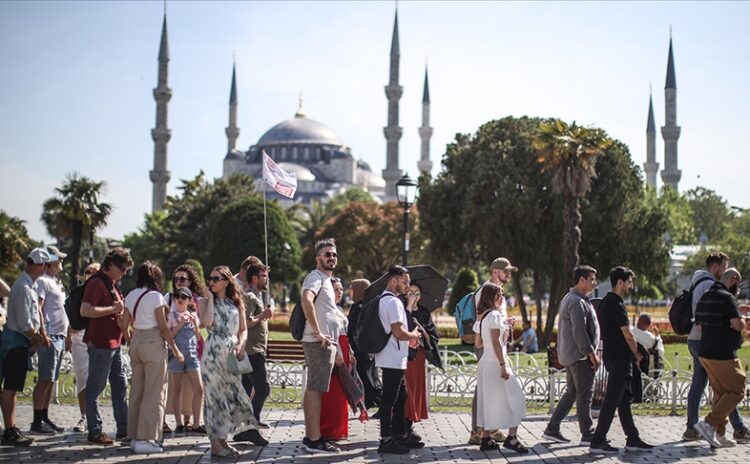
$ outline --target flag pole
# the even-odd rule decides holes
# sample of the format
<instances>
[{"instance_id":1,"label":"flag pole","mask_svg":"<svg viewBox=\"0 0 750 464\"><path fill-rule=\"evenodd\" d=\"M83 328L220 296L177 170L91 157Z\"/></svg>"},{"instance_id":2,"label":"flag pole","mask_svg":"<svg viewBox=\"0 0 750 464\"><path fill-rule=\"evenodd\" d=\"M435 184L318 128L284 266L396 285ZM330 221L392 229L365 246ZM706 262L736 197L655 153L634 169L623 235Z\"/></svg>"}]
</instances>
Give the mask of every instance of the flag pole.
<instances>
[{"instance_id":1,"label":"flag pole","mask_svg":"<svg viewBox=\"0 0 750 464\"><path fill-rule=\"evenodd\" d=\"M263 206L264 228L264 235L265 257L265 265L270 267L268 256L268 238L267 225L266 202L266 195L267 185L264 181L263 198ZM264 305L267 306L270 304L270 296L267 291L265 294L265 298ZM270 292L270 275L268 278L267 287Z\"/></svg>"}]
</instances>

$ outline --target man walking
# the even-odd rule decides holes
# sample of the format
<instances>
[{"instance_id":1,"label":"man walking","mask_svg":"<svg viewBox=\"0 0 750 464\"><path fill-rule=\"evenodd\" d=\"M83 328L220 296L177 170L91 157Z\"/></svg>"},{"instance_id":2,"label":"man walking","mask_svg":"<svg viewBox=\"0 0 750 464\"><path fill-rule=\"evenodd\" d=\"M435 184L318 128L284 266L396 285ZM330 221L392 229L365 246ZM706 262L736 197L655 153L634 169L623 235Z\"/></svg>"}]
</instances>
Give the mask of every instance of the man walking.
<instances>
[{"instance_id":1,"label":"man walking","mask_svg":"<svg viewBox=\"0 0 750 464\"><path fill-rule=\"evenodd\" d=\"M698 422L699 409L708 381L708 376L699 359L702 336L701 325L695 323L688 336L688 347L693 360L693 374L687 400L687 427L681 438L685 441L693 441L702 438L693 427ZM696 313L698 303L702 297L722 276L728 267L730 257L721 251L715 251L710 253L706 259L706 269L696 271L693 275L691 283L693 290L692 308L694 318ZM729 419L734 429L733 438L738 443L750 443L750 430L744 423L739 413L736 409L730 412ZM719 440L724 440L722 435Z\"/></svg>"},{"instance_id":2,"label":"man walking","mask_svg":"<svg viewBox=\"0 0 750 464\"><path fill-rule=\"evenodd\" d=\"M590 411L592 402L594 377L600 361L596 351L599 340L599 326L595 312L587 297L597 285L596 270L589 266L577 266L574 271L574 285L560 302L557 348L558 360L566 369L566 390L559 402L543 434L544 438L559 443L571 442L560 433L560 424L575 403L582 444L590 443L593 436L593 422Z\"/></svg>"},{"instance_id":3,"label":"man walking","mask_svg":"<svg viewBox=\"0 0 750 464\"><path fill-rule=\"evenodd\" d=\"M634 272L626 267L618 266L610 271L610 281L612 289L600 302L597 311L604 345L603 360L608 376L606 391L600 412L596 429L589 448L591 453L613 454L619 451L608 443L607 435L617 409L620 422L627 439L625 449L629 451L649 450L654 447L640 439L638 430L634 423L631 407L633 397L632 390L633 364L640 361L640 356L634 336L631 330L623 298L628 295L634 284L633 280Z\"/></svg>"},{"instance_id":4,"label":"man walking","mask_svg":"<svg viewBox=\"0 0 750 464\"><path fill-rule=\"evenodd\" d=\"M420 337L418 329L408 331L406 310L399 296L405 294L410 284L410 277L407 269L401 266L392 266L386 275L386 288L379 299L379 316L385 332L392 334L383 350L375 354L375 364L382 369L383 391L379 410L381 438L377 453L386 454L407 454L410 448L421 448L425 445L416 436L406 434L405 403L407 393L405 378L409 345L418 341Z\"/></svg>"},{"instance_id":5,"label":"man walking","mask_svg":"<svg viewBox=\"0 0 750 464\"><path fill-rule=\"evenodd\" d=\"M133 265L130 254L123 248L117 247L108 252L103 260L101 270L91 277L86 284L80 310L82 316L90 318L83 340L87 343L89 356L89 372L86 385L86 409L88 432L88 443L112 446L113 441L102 429L103 425L99 410L98 398L104 390L109 379L111 390L111 399L114 418L116 422L116 439L123 439L127 438L127 428L128 406L126 400L127 382L123 366L121 348L123 337L119 324L124 308L122 295L116 284L129 272Z\"/></svg>"},{"instance_id":6,"label":"man walking","mask_svg":"<svg viewBox=\"0 0 750 464\"><path fill-rule=\"evenodd\" d=\"M0 406L2 410L5 428L2 438L2 444L8 446L30 446L33 440L23 435L17 427L15 414L17 391L23 391L25 385L29 353L29 347L34 343L38 345L42 343L41 329L38 295L34 289L34 282L44 273L44 264L51 260L48 252L42 248L35 248L28 255L26 261L26 269L12 285L8 299L6 324L3 328L2 341L0 345L0 381L2 388L0 395Z\"/></svg>"},{"instance_id":7,"label":"man walking","mask_svg":"<svg viewBox=\"0 0 750 464\"><path fill-rule=\"evenodd\" d=\"M316 268L308 274L303 283L301 293L301 304L306 320L302 341L307 369L307 382L303 400L303 409L305 421L305 436L302 441L307 451L313 453L340 452L340 449L323 439L320 433L320 413L323 393L327 392L330 384L330 379L336 356L336 342L331 335L338 326L337 311L331 277L337 263L337 253L334 239L330 238L316 242L315 247Z\"/></svg>"},{"instance_id":8,"label":"man walking","mask_svg":"<svg viewBox=\"0 0 750 464\"><path fill-rule=\"evenodd\" d=\"M718 282L714 283L697 304L696 320L701 326L702 336L699 354L699 359L708 376L714 394L711 411L704 420L697 422L693 428L714 448L729 446L734 446L736 442L723 437L730 412L735 411L738 404L744 399L746 374L737 356L737 351L743 343L743 332L745 325L736 297L739 293L739 285L742 280L740 273L734 267L725 271Z\"/></svg>"},{"instance_id":9,"label":"man walking","mask_svg":"<svg viewBox=\"0 0 750 464\"><path fill-rule=\"evenodd\" d=\"M252 263L246 268L247 290L244 295L245 309L247 324L247 341L245 346L248 358L253 368L251 373L242 375L242 382L246 392L252 399L252 403L254 414L259 426L263 428L268 428L267 424L263 423L260 418L264 403L270 392L270 387L265 366L265 355L268 337L268 320L273 316L270 306L265 308L260 298L260 291L267 291L269 268L261 263ZM257 429L249 429L234 436L234 441L249 441L257 445L264 446L269 443L260 434Z\"/></svg>"},{"instance_id":10,"label":"man walking","mask_svg":"<svg viewBox=\"0 0 750 464\"><path fill-rule=\"evenodd\" d=\"M66 347L66 339L68 328L68 320L64 309L65 293L58 276L63 267L63 260L68 255L60 252L55 246L49 246L48 251L51 260L45 264L45 272L35 283L35 289L38 295L42 322L41 329L43 342L37 350L38 362L38 376L36 385L33 392L33 420L30 431L39 434L54 434L65 430L52 422L48 416L48 410L51 399L52 385L58 379L63 358Z\"/></svg>"}]
</instances>

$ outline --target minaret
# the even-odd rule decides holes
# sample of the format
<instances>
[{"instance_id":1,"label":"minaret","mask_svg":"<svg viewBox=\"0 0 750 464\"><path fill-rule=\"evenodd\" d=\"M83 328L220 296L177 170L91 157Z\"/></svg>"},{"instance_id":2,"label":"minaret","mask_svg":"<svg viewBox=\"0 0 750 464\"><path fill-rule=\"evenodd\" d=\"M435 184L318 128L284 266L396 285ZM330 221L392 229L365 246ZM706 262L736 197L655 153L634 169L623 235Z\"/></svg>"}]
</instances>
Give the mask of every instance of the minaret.
<instances>
[{"instance_id":1,"label":"minaret","mask_svg":"<svg viewBox=\"0 0 750 464\"><path fill-rule=\"evenodd\" d=\"M421 140L421 156L418 167L421 174L430 173L432 168L432 163L430 159L430 139L434 130L430 125L430 104L428 80L428 73L426 67L425 72L422 106L422 125L419 129L419 133Z\"/></svg>"},{"instance_id":2,"label":"minaret","mask_svg":"<svg viewBox=\"0 0 750 464\"><path fill-rule=\"evenodd\" d=\"M172 91L167 85L169 55L167 33L166 11L165 10L158 59L158 85L153 91L153 95L156 102L156 127L150 131L154 144L154 168L150 172L150 178L153 184L152 205L152 211L162 210L166 199L166 188L170 178L170 173L167 169L167 144L171 136L171 131L167 126L167 119L168 103L172 95Z\"/></svg>"},{"instance_id":3,"label":"minaret","mask_svg":"<svg viewBox=\"0 0 750 464\"><path fill-rule=\"evenodd\" d=\"M228 140L227 153L230 153L236 149L236 145L240 130L237 125L237 110L238 104L236 82L236 65L233 64L232 76L229 103L229 124L225 131Z\"/></svg>"},{"instance_id":4,"label":"minaret","mask_svg":"<svg viewBox=\"0 0 750 464\"><path fill-rule=\"evenodd\" d=\"M662 181L677 190L679 181L681 177L681 172L678 168L678 153L677 142L680 135L681 128L676 125L677 119L676 96L676 83L672 42L671 32L670 37L667 72L665 87L665 124L661 129L665 147L664 168L661 173Z\"/></svg>"},{"instance_id":5,"label":"minaret","mask_svg":"<svg viewBox=\"0 0 750 464\"><path fill-rule=\"evenodd\" d=\"M396 195L395 183L402 177L402 172L399 168L399 141L402 135L402 129L399 125L399 99L402 97L403 87L399 85L399 66L400 54L398 34L398 19L396 10L390 55L390 71L389 84L385 87L385 91L388 101L388 126L384 128L384 133L387 143L386 158L386 169L382 170L383 177L386 182L385 199L394 199Z\"/></svg>"},{"instance_id":6,"label":"minaret","mask_svg":"<svg viewBox=\"0 0 750 464\"><path fill-rule=\"evenodd\" d=\"M644 169L646 176L646 182L648 187L656 188L657 176L659 165L656 160L656 132L653 108L653 100L650 94L647 127L646 134L647 138L646 145L646 153L647 159L644 165Z\"/></svg>"}]
</instances>

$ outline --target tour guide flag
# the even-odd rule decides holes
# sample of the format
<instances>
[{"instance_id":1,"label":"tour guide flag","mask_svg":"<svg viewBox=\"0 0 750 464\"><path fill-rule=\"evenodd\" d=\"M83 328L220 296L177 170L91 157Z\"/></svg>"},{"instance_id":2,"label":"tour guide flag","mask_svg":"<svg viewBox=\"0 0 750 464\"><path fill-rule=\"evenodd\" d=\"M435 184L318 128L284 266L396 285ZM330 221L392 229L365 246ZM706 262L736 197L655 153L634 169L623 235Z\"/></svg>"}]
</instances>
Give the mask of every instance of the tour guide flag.
<instances>
[{"instance_id":1,"label":"tour guide flag","mask_svg":"<svg viewBox=\"0 0 750 464\"><path fill-rule=\"evenodd\" d=\"M280 167L263 151L263 164L262 168L263 172L263 180L271 186L278 193L290 199L294 197L297 187L297 180L295 174L286 172L285 170Z\"/></svg>"}]
</instances>

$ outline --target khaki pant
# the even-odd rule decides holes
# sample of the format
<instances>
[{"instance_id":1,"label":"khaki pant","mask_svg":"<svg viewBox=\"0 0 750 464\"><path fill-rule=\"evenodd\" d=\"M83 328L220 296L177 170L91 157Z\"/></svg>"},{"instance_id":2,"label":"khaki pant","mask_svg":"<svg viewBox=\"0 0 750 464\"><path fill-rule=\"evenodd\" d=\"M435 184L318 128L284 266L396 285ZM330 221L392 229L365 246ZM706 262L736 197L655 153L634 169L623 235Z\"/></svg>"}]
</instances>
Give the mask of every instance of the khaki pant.
<instances>
[{"instance_id":1,"label":"khaki pant","mask_svg":"<svg viewBox=\"0 0 750 464\"><path fill-rule=\"evenodd\" d=\"M132 372L128 419L128 437L137 440L161 440L165 411L167 388L167 356L166 345L157 327L152 329L136 329L129 350Z\"/></svg>"},{"instance_id":2,"label":"khaki pant","mask_svg":"<svg viewBox=\"0 0 750 464\"><path fill-rule=\"evenodd\" d=\"M711 411L706 417L705 421L716 429L717 433L723 435L728 421L728 416L744 398L746 376L741 363L738 359L728 360L715 360L699 357L700 361L706 372L714 394Z\"/></svg>"}]
</instances>

